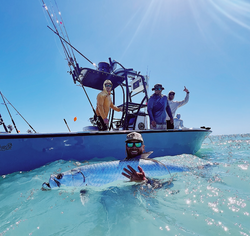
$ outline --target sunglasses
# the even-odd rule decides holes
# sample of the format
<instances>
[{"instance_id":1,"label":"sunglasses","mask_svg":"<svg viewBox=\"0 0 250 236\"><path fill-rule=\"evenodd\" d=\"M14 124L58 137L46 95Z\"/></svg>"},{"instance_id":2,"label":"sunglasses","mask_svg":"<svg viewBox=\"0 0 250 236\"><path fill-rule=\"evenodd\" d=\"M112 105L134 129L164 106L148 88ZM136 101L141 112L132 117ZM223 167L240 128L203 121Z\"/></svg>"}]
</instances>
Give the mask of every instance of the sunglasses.
<instances>
[{"instance_id":1,"label":"sunglasses","mask_svg":"<svg viewBox=\"0 0 250 236\"><path fill-rule=\"evenodd\" d=\"M112 87L112 85L108 84L106 84L105 87Z\"/></svg>"},{"instance_id":2,"label":"sunglasses","mask_svg":"<svg viewBox=\"0 0 250 236\"><path fill-rule=\"evenodd\" d=\"M171 93L168 95L173 95L174 97L175 93Z\"/></svg>"},{"instance_id":3,"label":"sunglasses","mask_svg":"<svg viewBox=\"0 0 250 236\"><path fill-rule=\"evenodd\" d=\"M139 148L143 145L142 144L141 142L134 143L130 143L128 142L126 143L127 147L131 148L135 146L135 147Z\"/></svg>"},{"instance_id":4,"label":"sunglasses","mask_svg":"<svg viewBox=\"0 0 250 236\"><path fill-rule=\"evenodd\" d=\"M163 89L159 88L155 88L155 90L159 90L159 91Z\"/></svg>"}]
</instances>

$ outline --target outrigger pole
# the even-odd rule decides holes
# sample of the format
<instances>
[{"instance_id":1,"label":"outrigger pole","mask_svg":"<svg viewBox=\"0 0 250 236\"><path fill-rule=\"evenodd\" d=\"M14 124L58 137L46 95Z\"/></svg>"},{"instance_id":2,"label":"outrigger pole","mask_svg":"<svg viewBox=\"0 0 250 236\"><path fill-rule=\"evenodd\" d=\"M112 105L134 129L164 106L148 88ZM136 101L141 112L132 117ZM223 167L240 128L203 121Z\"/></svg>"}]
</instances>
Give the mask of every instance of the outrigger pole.
<instances>
[{"instance_id":1,"label":"outrigger pole","mask_svg":"<svg viewBox=\"0 0 250 236\"><path fill-rule=\"evenodd\" d=\"M91 61L79 51L68 42L62 37L60 36L58 32L56 32L52 29L50 28L52 27L47 26L50 30L54 32L57 36L70 46L72 48L82 56L89 62L93 65L94 65L96 64Z\"/></svg>"},{"instance_id":2,"label":"outrigger pole","mask_svg":"<svg viewBox=\"0 0 250 236\"><path fill-rule=\"evenodd\" d=\"M96 125L98 126L99 130L103 130L105 124L104 123L101 117L97 115L95 110L92 104L86 91L84 86L81 84L83 89L90 104L94 113L95 117L96 117L95 122L96 120ZM54 32L59 38L65 42L72 48L82 56L93 65L96 65L91 61L79 51L68 42L62 37L60 36L58 32L56 32L48 26L47 26L50 30ZM77 63L77 68L79 71L79 75L80 73L80 69ZM74 81L75 83L75 80Z\"/></svg>"},{"instance_id":3,"label":"outrigger pole","mask_svg":"<svg viewBox=\"0 0 250 236\"><path fill-rule=\"evenodd\" d=\"M50 26L46 26L52 31L59 37L61 42L68 61L68 65L74 67L73 73L70 67L70 74L72 75L74 83L76 83L76 77L78 77L80 75L81 71L74 55L73 50L72 51L74 58L75 65L73 62L72 64L73 59L69 56L69 54L65 48L63 42L67 44L78 53L94 66L96 67L95 63L94 63L90 60L74 47L67 41L62 37L60 35L55 24L55 23L52 18L53 16L54 15L50 15L48 9L43 0L42 1L44 6L55 29L54 31ZM84 87L81 82L81 84L83 89L91 106L95 116L94 115L94 119L99 130L104 130L105 125L103 119L99 116L97 116L96 112L92 104ZM64 27L65 31L68 38L67 32L65 26ZM59 15L61 16L61 14L59 11Z\"/></svg>"}]
</instances>

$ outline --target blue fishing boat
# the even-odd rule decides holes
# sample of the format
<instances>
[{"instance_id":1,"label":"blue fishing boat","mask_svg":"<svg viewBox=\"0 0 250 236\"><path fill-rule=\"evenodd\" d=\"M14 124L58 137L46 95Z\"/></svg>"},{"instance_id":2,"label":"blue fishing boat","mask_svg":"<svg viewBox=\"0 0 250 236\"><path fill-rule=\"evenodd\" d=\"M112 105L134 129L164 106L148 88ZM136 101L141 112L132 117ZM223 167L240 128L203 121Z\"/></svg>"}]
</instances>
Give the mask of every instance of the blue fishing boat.
<instances>
[{"instance_id":1,"label":"blue fishing boat","mask_svg":"<svg viewBox=\"0 0 250 236\"><path fill-rule=\"evenodd\" d=\"M200 148L204 140L212 131L207 127L196 128L174 129L168 130L163 127L159 130L150 129L149 122L149 118L147 110L149 78L130 68L126 68L120 63L109 58L108 62L100 62L97 66L93 63L69 43L69 39L62 36L67 34L60 34L52 19L54 30L49 27L59 38L63 46L65 54L73 81L81 86L93 110L93 117L90 118L91 125L84 128L82 132L73 132L61 133L38 133L30 126L34 133L19 134L15 124L13 124L18 134L12 134L1 117L0 123L4 128L4 132L0 133L0 176L18 171L28 171L59 159L66 160L86 161L95 158L99 159L108 158L114 160L120 160L125 158L124 142L128 133L134 130L142 134L146 144L146 149L153 152L152 157L185 154L195 154ZM117 104L117 98L116 91L119 87L123 93L117 93L122 100L121 104L117 106L122 109L120 117L116 117L113 109L109 114L109 129L101 132L103 123L98 117L85 89L86 87L98 90L103 90L103 84L105 80L110 80L113 85L112 90L113 100L113 104ZM80 67L73 52L77 52L95 67L95 69ZM44 6L50 18L51 17L46 6ZM5 97L1 94L6 106Z\"/></svg>"},{"instance_id":2,"label":"blue fishing boat","mask_svg":"<svg viewBox=\"0 0 250 236\"><path fill-rule=\"evenodd\" d=\"M39 167L46 164L60 159L65 160L85 161L95 158L99 159L108 158L111 160L121 160L125 158L124 146L124 142L128 133L135 130L143 135L147 150L153 151L152 157L184 154L195 154L200 148L204 140L212 131L208 128L190 128L165 130L167 129L156 130L150 129L148 115L146 110L148 97L147 93L148 81L147 77L143 76L131 69L121 68L111 72L112 64L105 63L106 68L110 71L105 71L102 62L97 70L86 68L79 68L81 72L77 75L75 70L73 74L74 83L78 82L83 88L88 87L102 91L102 84L107 79L111 80L113 84L113 103L115 103L115 91L118 86L122 87L124 102L119 107L123 107L123 111L119 119L114 117L114 111L110 111L110 119L109 130L105 131L99 131L98 125L98 121L93 118L91 119L92 125L85 127L83 132L51 133L41 133L13 134L9 132L2 119L2 124L5 128L5 132L0 133L0 176L18 171L28 171ZM133 102L134 96L140 93L145 94L139 103Z\"/></svg>"}]
</instances>

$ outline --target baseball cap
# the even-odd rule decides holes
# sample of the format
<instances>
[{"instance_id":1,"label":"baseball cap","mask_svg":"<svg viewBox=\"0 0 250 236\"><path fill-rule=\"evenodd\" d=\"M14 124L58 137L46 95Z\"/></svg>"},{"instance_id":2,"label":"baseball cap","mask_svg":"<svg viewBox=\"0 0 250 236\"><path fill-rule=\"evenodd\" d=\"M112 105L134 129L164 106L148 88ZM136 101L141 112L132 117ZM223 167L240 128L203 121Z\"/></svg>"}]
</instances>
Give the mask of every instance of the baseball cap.
<instances>
[{"instance_id":1,"label":"baseball cap","mask_svg":"<svg viewBox=\"0 0 250 236\"><path fill-rule=\"evenodd\" d=\"M143 142L143 139L140 133L134 132L132 132L128 134L127 137L126 141L124 142L134 141L138 141Z\"/></svg>"}]
</instances>

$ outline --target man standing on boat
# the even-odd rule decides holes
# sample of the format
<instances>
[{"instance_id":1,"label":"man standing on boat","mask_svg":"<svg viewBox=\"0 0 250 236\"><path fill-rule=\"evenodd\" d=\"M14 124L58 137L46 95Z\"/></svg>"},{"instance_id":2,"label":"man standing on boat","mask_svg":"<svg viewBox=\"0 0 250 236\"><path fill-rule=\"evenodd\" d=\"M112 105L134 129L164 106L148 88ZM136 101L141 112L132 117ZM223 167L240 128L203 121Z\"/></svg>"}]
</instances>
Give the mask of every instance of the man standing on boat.
<instances>
[{"instance_id":1,"label":"man standing on boat","mask_svg":"<svg viewBox=\"0 0 250 236\"><path fill-rule=\"evenodd\" d=\"M151 129L166 129L166 117L169 117L170 123L171 121L173 125L173 119L169 104L168 105L168 100L167 96L162 94L162 90L164 90L164 89L161 84L156 84L152 90L156 92L149 98L147 106L148 112L150 119L150 125ZM168 116L167 115L168 112Z\"/></svg>"},{"instance_id":2,"label":"man standing on boat","mask_svg":"<svg viewBox=\"0 0 250 236\"><path fill-rule=\"evenodd\" d=\"M189 91L184 85L184 90L182 90L186 92L186 96L184 100L182 101L173 101L174 99L175 93L174 91L170 91L168 95L168 102L172 113L172 117L176 116L175 115L176 110L180 107L186 104L189 100ZM171 123L171 118L168 114L166 119L167 121L167 129L174 129L174 125L172 121Z\"/></svg>"},{"instance_id":3,"label":"man standing on boat","mask_svg":"<svg viewBox=\"0 0 250 236\"><path fill-rule=\"evenodd\" d=\"M96 115L100 117L103 121L104 126L102 130L103 131L107 130L108 128L109 121L107 117L109 112L110 108L114 109L116 111L120 111L122 110L114 105L113 104L110 95L111 93L113 84L112 83L110 80L105 80L103 84L103 91L98 94L97 99Z\"/></svg>"}]
</instances>

